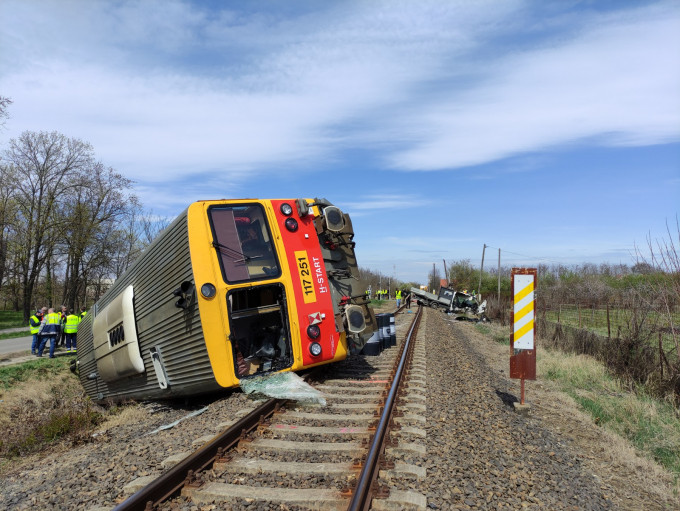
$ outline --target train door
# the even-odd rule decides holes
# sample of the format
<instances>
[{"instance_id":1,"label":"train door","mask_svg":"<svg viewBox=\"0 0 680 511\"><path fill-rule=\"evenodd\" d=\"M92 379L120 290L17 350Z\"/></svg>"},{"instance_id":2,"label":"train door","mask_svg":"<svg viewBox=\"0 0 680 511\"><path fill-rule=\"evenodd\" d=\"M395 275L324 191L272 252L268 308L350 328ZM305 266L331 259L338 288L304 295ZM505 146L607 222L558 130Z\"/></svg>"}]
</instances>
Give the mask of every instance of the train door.
<instances>
[{"instance_id":1,"label":"train door","mask_svg":"<svg viewBox=\"0 0 680 511\"><path fill-rule=\"evenodd\" d=\"M234 289L228 293L227 297L229 310L230 338L236 375L240 378L254 374L279 371L291 366L293 362L293 355L286 309L285 290L281 284L268 284L254 287Z\"/></svg>"}]
</instances>

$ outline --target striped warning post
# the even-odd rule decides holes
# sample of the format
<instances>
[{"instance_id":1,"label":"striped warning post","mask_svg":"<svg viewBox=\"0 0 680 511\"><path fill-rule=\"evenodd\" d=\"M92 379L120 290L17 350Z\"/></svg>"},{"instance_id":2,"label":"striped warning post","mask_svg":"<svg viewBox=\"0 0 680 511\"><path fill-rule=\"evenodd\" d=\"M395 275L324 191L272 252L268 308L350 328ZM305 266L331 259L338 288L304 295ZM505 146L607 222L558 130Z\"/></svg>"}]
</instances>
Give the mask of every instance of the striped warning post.
<instances>
[{"instance_id":1,"label":"striped warning post","mask_svg":"<svg viewBox=\"0 0 680 511\"><path fill-rule=\"evenodd\" d=\"M513 345L514 349L530 350L534 350L534 302L534 297L535 275L531 274L514 274L513 304L514 302Z\"/></svg>"}]
</instances>

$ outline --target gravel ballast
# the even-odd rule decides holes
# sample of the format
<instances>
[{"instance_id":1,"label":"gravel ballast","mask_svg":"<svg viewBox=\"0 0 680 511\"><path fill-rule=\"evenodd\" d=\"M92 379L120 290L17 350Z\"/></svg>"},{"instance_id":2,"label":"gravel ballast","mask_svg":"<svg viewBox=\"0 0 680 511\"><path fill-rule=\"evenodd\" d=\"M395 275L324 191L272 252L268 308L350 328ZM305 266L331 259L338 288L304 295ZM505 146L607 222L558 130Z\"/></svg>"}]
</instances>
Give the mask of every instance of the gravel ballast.
<instances>
[{"instance_id":1,"label":"gravel ballast","mask_svg":"<svg viewBox=\"0 0 680 511\"><path fill-rule=\"evenodd\" d=\"M529 417L517 414L502 398L509 393L507 381L489 369L472 348L462 328L446 321L444 315L429 313L425 334L428 340L428 416L431 420L427 426L428 462L427 492L429 507L435 509L461 508L516 509L612 509L612 502L605 497L595 476L587 471L567 452L557 436Z\"/></svg>"},{"instance_id":2,"label":"gravel ballast","mask_svg":"<svg viewBox=\"0 0 680 511\"><path fill-rule=\"evenodd\" d=\"M527 391L531 412L527 416L516 414L511 404L518 396L518 382L507 377L507 347L500 346L476 331L473 324L453 321L441 312L427 309L418 335L419 344L424 341L426 408L415 421L405 420L404 425L425 430L426 438L405 435L402 441L426 446L425 455L401 454L396 461L427 468L425 479L410 477L398 482L398 488L425 494L428 509L677 509L677 499L670 494L647 492L639 467L605 459L607 437L601 434L602 430L574 411L543 388L544 382L528 382ZM141 477L158 475L164 470L163 463L169 456L192 451L198 438L213 435L257 405L255 401L236 390L221 397L174 404L155 403L142 405L132 420L99 431L89 442L78 446L54 445L47 452L11 461L0 479L0 509L79 509L91 511L111 509L127 497L125 486ZM180 499L175 508L188 510L231 509L223 504L196 505ZM398 336L400 343L414 314L397 315ZM255 502L236 505L238 509L283 509L273 504L261 506ZM316 425L313 419L290 418L292 424ZM158 427L186 418L171 428L151 434ZM355 414L326 406L322 413ZM197 416L185 417L206 405L207 409ZM381 357L367 358L369 364L378 365ZM318 462L328 461L319 453ZM330 372L341 371L341 363Z\"/></svg>"}]
</instances>

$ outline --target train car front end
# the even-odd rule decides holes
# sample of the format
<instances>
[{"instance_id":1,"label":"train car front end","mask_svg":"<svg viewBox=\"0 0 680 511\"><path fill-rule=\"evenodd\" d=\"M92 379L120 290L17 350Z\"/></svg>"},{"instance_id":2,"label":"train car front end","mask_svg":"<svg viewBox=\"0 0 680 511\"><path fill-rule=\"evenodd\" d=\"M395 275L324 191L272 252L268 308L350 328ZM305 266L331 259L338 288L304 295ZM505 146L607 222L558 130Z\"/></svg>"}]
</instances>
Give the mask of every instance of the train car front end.
<instances>
[{"instance_id":1,"label":"train car front end","mask_svg":"<svg viewBox=\"0 0 680 511\"><path fill-rule=\"evenodd\" d=\"M148 399L194 395L237 386L241 379L274 372L299 370L344 359L351 349L360 349L376 328L375 318L362 293L356 287L358 273L350 217L324 199L250 200L197 201L178 217L94 306L79 328L78 372L86 391L96 400L133 398Z\"/></svg>"}]
</instances>

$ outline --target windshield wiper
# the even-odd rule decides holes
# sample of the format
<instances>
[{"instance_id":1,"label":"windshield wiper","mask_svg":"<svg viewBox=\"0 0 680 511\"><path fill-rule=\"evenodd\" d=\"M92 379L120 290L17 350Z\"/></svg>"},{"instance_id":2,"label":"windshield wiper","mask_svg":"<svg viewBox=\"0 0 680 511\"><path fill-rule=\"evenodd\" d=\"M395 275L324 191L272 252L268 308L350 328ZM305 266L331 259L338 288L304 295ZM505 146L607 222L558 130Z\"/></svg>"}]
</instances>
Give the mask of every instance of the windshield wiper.
<instances>
[{"instance_id":1,"label":"windshield wiper","mask_svg":"<svg viewBox=\"0 0 680 511\"><path fill-rule=\"evenodd\" d=\"M231 258L235 262L247 262L251 260L264 257L262 255L248 256L237 250L225 245L215 241L212 242L213 246L219 249L225 249L220 251L221 253ZM233 255L236 254L236 256L241 256L238 258ZM234 254L229 253L233 252Z\"/></svg>"},{"instance_id":2,"label":"windshield wiper","mask_svg":"<svg viewBox=\"0 0 680 511\"><path fill-rule=\"evenodd\" d=\"M221 253L229 257L236 262L247 261L246 257L243 253L228 246L222 244L214 240L212 244L215 248L219 248ZM239 256L240 258L235 257Z\"/></svg>"}]
</instances>

